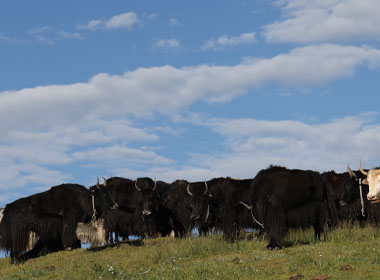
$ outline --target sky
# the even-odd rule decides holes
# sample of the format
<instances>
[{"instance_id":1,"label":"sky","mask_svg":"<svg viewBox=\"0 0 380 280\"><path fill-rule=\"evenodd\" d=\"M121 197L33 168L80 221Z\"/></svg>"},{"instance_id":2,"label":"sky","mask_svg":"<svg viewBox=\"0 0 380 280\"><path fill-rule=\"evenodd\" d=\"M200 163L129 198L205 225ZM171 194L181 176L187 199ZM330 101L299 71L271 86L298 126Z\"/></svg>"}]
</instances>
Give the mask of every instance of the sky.
<instances>
[{"instance_id":1,"label":"sky","mask_svg":"<svg viewBox=\"0 0 380 280\"><path fill-rule=\"evenodd\" d=\"M42 0L26 1L0 1L0 206L63 183L78 183L88 187L94 185L97 177L121 176L132 179L146 176L169 182L179 179L192 181L207 180L216 177L253 178L258 171L272 164L292 168L344 172L347 165L356 170L360 159L364 168L379 166L380 114L380 0L302 0L252 1L234 0L182 1L166 0L60 1Z\"/></svg>"}]
</instances>

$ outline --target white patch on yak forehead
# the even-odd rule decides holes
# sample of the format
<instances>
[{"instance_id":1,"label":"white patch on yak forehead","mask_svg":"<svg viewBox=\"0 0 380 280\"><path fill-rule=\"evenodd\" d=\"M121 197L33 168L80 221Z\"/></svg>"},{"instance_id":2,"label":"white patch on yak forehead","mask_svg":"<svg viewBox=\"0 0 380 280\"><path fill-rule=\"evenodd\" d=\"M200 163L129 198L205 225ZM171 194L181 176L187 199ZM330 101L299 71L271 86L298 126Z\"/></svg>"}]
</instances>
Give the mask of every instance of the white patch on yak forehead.
<instances>
[{"instance_id":1,"label":"white patch on yak forehead","mask_svg":"<svg viewBox=\"0 0 380 280\"><path fill-rule=\"evenodd\" d=\"M373 169L375 170L370 170L368 173L367 179L369 186L369 192L367 196L367 197L371 197L380 198L380 169Z\"/></svg>"}]
</instances>

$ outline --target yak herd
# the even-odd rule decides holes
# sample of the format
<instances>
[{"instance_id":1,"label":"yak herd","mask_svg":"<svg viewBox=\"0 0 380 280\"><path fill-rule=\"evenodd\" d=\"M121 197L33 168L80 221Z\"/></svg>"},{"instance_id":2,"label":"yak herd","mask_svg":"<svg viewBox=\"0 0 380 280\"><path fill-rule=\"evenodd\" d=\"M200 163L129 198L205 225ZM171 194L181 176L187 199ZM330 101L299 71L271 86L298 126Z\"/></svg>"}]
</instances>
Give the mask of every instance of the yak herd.
<instances>
[{"instance_id":1,"label":"yak herd","mask_svg":"<svg viewBox=\"0 0 380 280\"><path fill-rule=\"evenodd\" d=\"M134 180L118 177L111 177L100 184L98 179L96 184L89 188L76 184L64 184L53 187L49 190L16 200L0 210L0 249L10 255L11 263L17 263L55 251L72 249L80 247L81 243L106 244L127 240L131 236L146 238L173 235L179 238L192 235L193 229L197 227L199 234L222 233L225 240L231 242L240 236L241 231L249 228L265 235L268 241L267 248L273 250L281 249L284 238L289 228L313 228L317 240L327 227L332 228L344 221L377 224L380 220L379 204L372 204L367 200L368 186L361 183L366 178L365 173L347 168L347 172L337 174L333 171L322 173L309 170L289 169L278 166L271 166L260 171L253 179L217 178L202 182L189 182L185 180L177 180L169 184L162 181L156 181L146 177Z\"/></svg>"}]
</instances>

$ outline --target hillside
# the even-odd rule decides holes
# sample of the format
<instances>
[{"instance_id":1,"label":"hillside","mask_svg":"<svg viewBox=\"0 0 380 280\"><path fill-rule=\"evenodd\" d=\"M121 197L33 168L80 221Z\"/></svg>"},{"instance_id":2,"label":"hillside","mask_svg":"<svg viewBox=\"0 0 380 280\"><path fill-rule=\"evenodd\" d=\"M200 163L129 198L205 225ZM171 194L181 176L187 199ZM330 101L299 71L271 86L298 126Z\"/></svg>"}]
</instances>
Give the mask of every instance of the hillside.
<instances>
[{"instance_id":1,"label":"hillside","mask_svg":"<svg viewBox=\"0 0 380 280\"><path fill-rule=\"evenodd\" d=\"M55 253L35 259L30 260L20 265L11 265L9 259L0 259L0 279L4 280L9 279L320 279L379 279L380 273L380 229L371 227L365 228L346 226L337 230L328 233L326 242L314 240L312 231L300 232L291 232L286 240L285 249L278 251L269 251L265 249L266 241L248 237L244 240L231 244L227 243L218 235L182 239L162 238L150 240L145 240L143 246L134 246L123 244L114 247L98 248L88 250L80 249Z\"/></svg>"}]
</instances>

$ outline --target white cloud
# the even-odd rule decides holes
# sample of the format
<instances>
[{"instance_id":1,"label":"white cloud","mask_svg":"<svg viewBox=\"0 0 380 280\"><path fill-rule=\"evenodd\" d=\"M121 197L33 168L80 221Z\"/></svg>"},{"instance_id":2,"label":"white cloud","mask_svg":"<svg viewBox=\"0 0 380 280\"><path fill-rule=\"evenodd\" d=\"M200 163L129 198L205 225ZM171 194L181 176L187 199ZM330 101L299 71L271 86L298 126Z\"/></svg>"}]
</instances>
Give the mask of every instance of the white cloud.
<instances>
[{"instance_id":1,"label":"white cloud","mask_svg":"<svg viewBox=\"0 0 380 280\"><path fill-rule=\"evenodd\" d=\"M38 184L42 186L50 186L71 180L71 175L63 173L59 170L73 166L92 167L101 168L105 171L116 165L121 166L142 165L150 163L161 164L167 164L171 161L157 154L152 148L137 145L134 143L155 142L160 138L144 129L137 128L133 121L119 118L104 120L100 119L86 118L79 122L73 122L66 125L55 125L48 128L39 129L33 128L16 128L8 134L2 134L0 138L0 164L4 167L0 171L3 181L0 185L0 190L21 188L33 184Z\"/></svg>"},{"instance_id":2,"label":"white cloud","mask_svg":"<svg viewBox=\"0 0 380 280\"><path fill-rule=\"evenodd\" d=\"M136 14L132 12L128 12L123 14L117 15L113 17L106 22L106 28L110 29L121 28L130 28L137 23L138 23L137 15Z\"/></svg>"},{"instance_id":3,"label":"white cloud","mask_svg":"<svg viewBox=\"0 0 380 280\"><path fill-rule=\"evenodd\" d=\"M78 28L81 29L95 30L104 24L105 23L101 20L93 20L89 21L86 25L78 25Z\"/></svg>"},{"instance_id":4,"label":"white cloud","mask_svg":"<svg viewBox=\"0 0 380 280\"><path fill-rule=\"evenodd\" d=\"M365 160L375 166L380 155L380 151L376 148L380 139L380 126L375 122L377 114L372 113L353 117L347 117L316 125L312 125L297 121L263 121L252 119L224 120L216 120L208 124L217 132L227 137L226 145L232 152L227 158L232 157L231 162L240 160L252 162L247 165L257 172L259 168L264 168L270 164L278 164L287 166L292 168L311 169L322 171L335 170L343 172L349 162L355 170L360 159Z\"/></svg>"},{"instance_id":5,"label":"white cloud","mask_svg":"<svg viewBox=\"0 0 380 280\"><path fill-rule=\"evenodd\" d=\"M171 18L169 21L169 23L171 26L175 26L180 27L182 26L182 24L179 20L175 18Z\"/></svg>"},{"instance_id":6,"label":"white cloud","mask_svg":"<svg viewBox=\"0 0 380 280\"><path fill-rule=\"evenodd\" d=\"M50 45L53 45L55 41L54 40L42 35L39 34L35 36L35 38L38 42Z\"/></svg>"},{"instance_id":7,"label":"white cloud","mask_svg":"<svg viewBox=\"0 0 380 280\"><path fill-rule=\"evenodd\" d=\"M181 46L179 41L175 39L161 39L153 43L155 48L170 49L175 48L180 48Z\"/></svg>"},{"instance_id":8,"label":"white cloud","mask_svg":"<svg viewBox=\"0 0 380 280\"><path fill-rule=\"evenodd\" d=\"M155 164L159 165L171 163L172 161L164 157L159 155L155 152L151 150L130 148L123 146L117 145L112 146L101 147L73 153L73 156L75 159L81 161L81 160L97 162L102 162L108 165L108 169L110 164L113 166L122 166L134 164Z\"/></svg>"},{"instance_id":9,"label":"white cloud","mask_svg":"<svg viewBox=\"0 0 380 280\"><path fill-rule=\"evenodd\" d=\"M41 128L51 125L63 125L81 121L86 117L100 118L126 115L144 117L157 113L167 114L186 107L197 101L202 100L208 102L224 102L245 93L250 89L269 83L276 83L287 86L298 87L317 85L336 79L351 76L354 72L356 67L367 64L371 67L379 66L380 58L380 51L376 49L363 47L350 47L334 45L321 45L294 49L290 52L267 59L256 59L233 66L203 66L176 68L169 66L142 68L119 75L99 74L91 78L89 82L66 85L53 85L0 93L0 119L7 119L7 122L0 122L0 129L4 135L16 128L25 129Z\"/></svg>"},{"instance_id":10,"label":"white cloud","mask_svg":"<svg viewBox=\"0 0 380 280\"><path fill-rule=\"evenodd\" d=\"M216 39L211 39L206 42L201 48L203 50L216 49L220 49L224 48L228 46L233 46L245 44L251 44L255 42L256 42L255 36L255 32L250 32L252 33L244 33L238 36L232 36L224 35Z\"/></svg>"},{"instance_id":11,"label":"white cloud","mask_svg":"<svg viewBox=\"0 0 380 280\"><path fill-rule=\"evenodd\" d=\"M19 39L18 38L4 35L1 32L0 34L0 43L1 41L11 44L16 44L25 43L28 41Z\"/></svg>"},{"instance_id":12,"label":"white cloud","mask_svg":"<svg viewBox=\"0 0 380 280\"><path fill-rule=\"evenodd\" d=\"M263 34L269 42L300 42L304 43L317 42L364 41L378 39L380 35L380 30L378 27L380 23L380 2L377 0L320 0L316 1L300 0L283 0L277 2L285 15L285 19L265 26Z\"/></svg>"},{"instance_id":13,"label":"white cloud","mask_svg":"<svg viewBox=\"0 0 380 280\"><path fill-rule=\"evenodd\" d=\"M121 14L111 17L112 18L106 20L102 20L98 19L89 21L86 25L78 25L77 28L80 29L94 30L101 29L114 29L123 28L130 29L139 22L138 18L136 13L132 12L128 12L126 13Z\"/></svg>"},{"instance_id":14,"label":"white cloud","mask_svg":"<svg viewBox=\"0 0 380 280\"><path fill-rule=\"evenodd\" d=\"M83 39L83 38L80 33L76 32L72 33L64 31L59 31L58 34L61 37L71 39Z\"/></svg>"},{"instance_id":15,"label":"white cloud","mask_svg":"<svg viewBox=\"0 0 380 280\"><path fill-rule=\"evenodd\" d=\"M41 26L43 27L38 27L27 30L28 35L29 34L33 34L32 35L41 33L46 32L51 30L52 29L48 26Z\"/></svg>"},{"instance_id":16,"label":"white cloud","mask_svg":"<svg viewBox=\"0 0 380 280\"><path fill-rule=\"evenodd\" d=\"M41 26L43 27L38 27L27 30L26 32L31 36L38 42L45 44L51 45L55 44L58 40L67 39L83 39L83 38L80 33L76 32L73 33L61 30L55 30L54 28L47 26Z\"/></svg>"}]
</instances>

